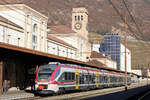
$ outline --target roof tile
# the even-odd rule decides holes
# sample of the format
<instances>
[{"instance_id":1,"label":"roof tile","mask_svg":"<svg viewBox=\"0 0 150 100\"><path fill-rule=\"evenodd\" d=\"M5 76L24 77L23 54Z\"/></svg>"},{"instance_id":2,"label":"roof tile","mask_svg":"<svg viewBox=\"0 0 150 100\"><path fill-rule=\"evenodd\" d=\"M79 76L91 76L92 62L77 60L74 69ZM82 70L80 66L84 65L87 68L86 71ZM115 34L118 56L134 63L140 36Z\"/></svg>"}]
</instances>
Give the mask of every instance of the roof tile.
<instances>
[{"instance_id":1,"label":"roof tile","mask_svg":"<svg viewBox=\"0 0 150 100\"><path fill-rule=\"evenodd\" d=\"M106 58L106 57L102 55L102 54L95 51L92 51L91 54L90 58Z\"/></svg>"},{"instance_id":2,"label":"roof tile","mask_svg":"<svg viewBox=\"0 0 150 100\"><path fill-rule=\"evenodd\" d=\"M51 26L50 29L51 30L55 32L57 34L64 34L77 33L68 27L64 25L58 25L56 26Z\"/></svg>"},{"instance_id":3,"label":"roof tile","mask_svg":"<svg viewBox=\"0 0 150 100\"><path fill-rule=\"evenodd\" d=\"M106 65L96 60L92 60L87 63L89 63L96 66L104 66Z\"/></svg>"}]
</instances>

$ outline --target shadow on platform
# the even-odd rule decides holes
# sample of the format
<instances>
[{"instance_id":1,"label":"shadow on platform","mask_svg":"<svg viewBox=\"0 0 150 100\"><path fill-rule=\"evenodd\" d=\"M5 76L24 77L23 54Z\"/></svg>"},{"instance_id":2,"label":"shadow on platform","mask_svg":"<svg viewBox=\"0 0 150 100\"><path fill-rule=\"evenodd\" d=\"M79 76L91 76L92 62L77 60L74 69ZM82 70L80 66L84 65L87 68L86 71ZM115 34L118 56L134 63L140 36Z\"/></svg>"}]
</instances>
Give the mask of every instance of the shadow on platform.
<instances>
[{"instance_id":1,"label":"shadow on platform","mask_svg":"<svg viewBox=\"0 0 150 100\"><path fill-rule=\"evenodd\" d=\"M102 94L93 97L89 97L84 99L80 99L83 100L139 100L137 99L143 95L143 94L149 90L150 90L150 86L144 86L140 87L129 89L126 91L121 91L108 94L100 95Z\"/></svg>"}]
</instances>

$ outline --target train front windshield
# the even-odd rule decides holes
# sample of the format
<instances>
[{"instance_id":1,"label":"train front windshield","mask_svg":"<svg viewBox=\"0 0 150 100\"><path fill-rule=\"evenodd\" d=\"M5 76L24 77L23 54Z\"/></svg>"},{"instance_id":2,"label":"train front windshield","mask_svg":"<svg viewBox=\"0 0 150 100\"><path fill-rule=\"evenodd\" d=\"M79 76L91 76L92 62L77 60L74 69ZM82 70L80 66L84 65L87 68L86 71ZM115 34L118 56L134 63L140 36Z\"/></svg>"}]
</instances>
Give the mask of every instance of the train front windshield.
<instances>
[{"instance_id":1,"label":"train front windshield","mask_svg":"<svg viewBox=\"0 0 150 100\"><path fill-rule=\"evenodd\" d=\"M38 75L38 80L47 80L48 81L55 69L58 65L54 64L50 64L41 66L40 67Z\"/></svg>"}]
</instances>

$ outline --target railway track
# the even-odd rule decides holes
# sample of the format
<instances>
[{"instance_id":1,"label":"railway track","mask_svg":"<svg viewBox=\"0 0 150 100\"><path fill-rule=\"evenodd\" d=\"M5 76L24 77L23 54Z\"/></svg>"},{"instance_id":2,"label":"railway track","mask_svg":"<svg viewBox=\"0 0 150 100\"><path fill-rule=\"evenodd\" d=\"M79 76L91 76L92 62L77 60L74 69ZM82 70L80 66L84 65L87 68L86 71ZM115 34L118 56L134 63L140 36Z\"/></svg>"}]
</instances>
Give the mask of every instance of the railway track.
<instances>
[{"instance_id":1,"label":"railway track","mask_svg":"<svg viewBox=\"0 0 150 100\"><path fill-rule=\"evenodd\" d=\"M95 96L108 94L121 91L124 91L124 86L120 87L108 88L93 90L87 91L82 91L70 93L63 94L59 95L47 96L37 96L29 98L21 99L22 100L73 100L82 99L90 97L94 97ZM136 88L137 87L141 87L147 85L147 84L148 83L144 82L139 84L135 83L137 84L133 84L129 86L128 85L128 89Z\"/></svg>"}]
</instances>

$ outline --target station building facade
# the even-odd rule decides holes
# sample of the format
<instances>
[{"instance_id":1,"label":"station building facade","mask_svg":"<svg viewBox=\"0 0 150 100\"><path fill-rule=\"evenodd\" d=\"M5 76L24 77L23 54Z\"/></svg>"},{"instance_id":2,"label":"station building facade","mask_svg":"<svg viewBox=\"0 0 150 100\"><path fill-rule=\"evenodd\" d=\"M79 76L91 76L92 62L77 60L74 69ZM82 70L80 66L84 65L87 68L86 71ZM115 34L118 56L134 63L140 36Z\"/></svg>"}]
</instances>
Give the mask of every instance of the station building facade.
<instances>
[{"instance_id":1,"label":"station building facade","mask_svg":"<svg viewBox=\"0 0 150 100\"><path fill-rule=\"evenodd\" d=\"M91 45L88 41L88 29L87 31L88 23L88 13L86 9L84 8L73 8L72 13L72 29L67 29L72 30L67 33L67 36L66 33L63 33L63 30L58 31L61 27L59 29L59 26L54 27L50 27L50 31L51 29L54 33L58 33L56 32L59 31L58 34L54 34L52 35L63 41L70 45L71 48L73 47L78 49L67 49L69 51L63 50L62 49L64 48L58 49L61 50L55 53L54 53L51 48L55 49L54 48L54 42L52 43L50 43L50 39L47 38L47 33L51 33L46 31L48 31L47 26L48 17L40 13L24 4L12 4L8 5L0 5L0 16L4 17L4 18L8 19L23 29L21 29L22 34L17 35L11 33L14 33L14 32L7 33L8 35L4 34L6 35L5 38L9 39L11 44L18 44L23 47L39 51L46 52L57 55L59 54L59 56L67 57L83 61L88 61L88 60L90 57L91 49ZM52 29L58 28L58 30L56 31ZM66 32L67 28L64 29ZM6 41L7 40L3 41L6 42ZM16 33L17 34L17 32L15 32Z\"/></svg>"},{"instance_id":2,"label":"station building facade","mask_svg":"<svg viewBox=\"0 0 150 100\"><path fill-rule=\"evenodd\" d=\"M19 26L11 21L1 16L0 17L0 42L7 43L13 45L24 47L24 39L23 28Z\"/></svg>"},{"instance_id":3,"label":"station building facade","mask_svg":"<svg viewBox=\"0 0 150 100\"><path fill-rule=\"evenodd\" d=\"M77 48L76 48L62 40L50 34L48 34L48 35L47 39L48 37L47 42L47 53L48 53L60 56L69 58L76 59L76 56Z\"/></svg>"},{"instance_id":4,"label":"station building facade","mask_svg":"<svg viewBox=\"0 0 150 100\"><path fill-rule=\"evenodd\" d=\"M0 5L0 15L5 18L8 19L19 26L22 27L23 31L23 36L18 38L21 38L19 39L24 41L24 43L22 45L23 47L31 49L40 51L45 52L47 48L46 44L47 34L47 25L48 17L47 17L44 15L31 8L24 4L12 4L8 5Z\"/></svg>"}]
</instances>

